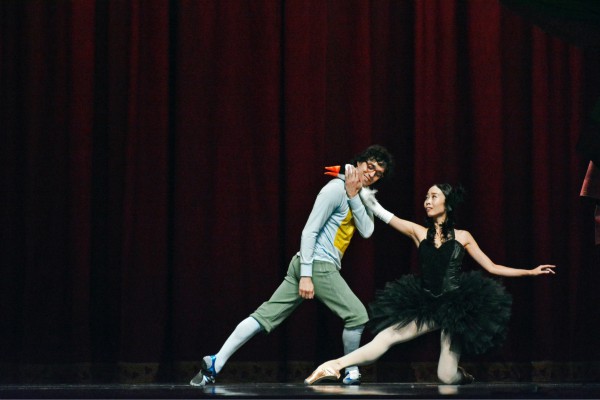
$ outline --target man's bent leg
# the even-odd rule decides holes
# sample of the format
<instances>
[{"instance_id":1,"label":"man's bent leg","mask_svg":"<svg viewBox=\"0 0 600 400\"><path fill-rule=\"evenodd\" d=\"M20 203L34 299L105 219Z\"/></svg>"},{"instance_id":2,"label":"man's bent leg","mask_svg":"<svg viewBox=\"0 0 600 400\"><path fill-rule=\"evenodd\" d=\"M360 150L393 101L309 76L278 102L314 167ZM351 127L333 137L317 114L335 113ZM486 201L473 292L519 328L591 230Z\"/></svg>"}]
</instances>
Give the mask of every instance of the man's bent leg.
<instances>
[{"instance_id":1,"label":"man's bent leg","mask_svg":"<svg viewBox=\"0 0 600 400\"><path fill-rule=\"evenodd\" d=\"M344 350L345 355L350 353L354 351L360 347L360 343L363 331L364 331L364 325L358 327L352 328L344 328L342 335L343 344ZM357 365L353 365L345 368L345 377L342 383L349 385L360 384L360 378L361 378L358 367Z\"/></svg>"},{"instance_id":2,"label":"man's bent leg","mask_svg":"<svg viewBox=\"0 0 600 400\"><path fill-rule=\"evenodd\" d=\"M342 336L344 347L344 353L347 354L355 350L360 346L360 342L365 323L369 320L366 308L358 298L352 291L333 264L317 261L313 265L313 282L315 286L315 296L337 315L344 320L345 326ZM345 383L350 384L361 382L360 381L357 365L350 365L345 370L347 377L350 375L349 379L345 379Z\"/></svg>"}]
</instances>

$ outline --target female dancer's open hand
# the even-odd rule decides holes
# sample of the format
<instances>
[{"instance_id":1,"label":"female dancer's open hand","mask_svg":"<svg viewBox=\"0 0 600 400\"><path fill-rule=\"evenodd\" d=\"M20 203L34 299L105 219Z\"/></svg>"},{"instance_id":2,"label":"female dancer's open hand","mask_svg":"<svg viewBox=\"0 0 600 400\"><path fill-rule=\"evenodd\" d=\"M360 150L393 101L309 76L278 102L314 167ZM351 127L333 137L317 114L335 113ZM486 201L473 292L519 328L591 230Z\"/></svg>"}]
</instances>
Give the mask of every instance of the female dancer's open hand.
<instances>
[{"instance_id":1,"label":"female dancer's open hand","mask_svg":"<svg viewBox=\"0 0 600 400\"><path fill-rule=\"evenodd\" d=\"M551 274L555 274L554 268L557 266L553 265L541 265L536 268L530 271L532 275Z\"/></svg>"}]
</instances>

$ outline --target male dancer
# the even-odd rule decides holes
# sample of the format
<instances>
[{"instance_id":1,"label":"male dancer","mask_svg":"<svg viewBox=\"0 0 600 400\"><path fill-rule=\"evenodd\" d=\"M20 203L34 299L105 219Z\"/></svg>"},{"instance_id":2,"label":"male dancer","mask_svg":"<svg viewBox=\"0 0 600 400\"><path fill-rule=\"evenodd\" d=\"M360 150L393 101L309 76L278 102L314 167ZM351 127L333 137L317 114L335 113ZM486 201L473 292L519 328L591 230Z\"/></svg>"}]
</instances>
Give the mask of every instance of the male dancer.
<instances>
[{"instance_id":1,"label":"male dancer","mask_svg":"<svg viewBox=\"0 0 600 400\"><path fill-rule=\"evenodd\" d=\"M300 250L292 259L284 280L269 300L265 302L253 313L237 325L217 354L204 356L200 372L189 382L194 386L202 386L212 383L232 354L260 331L269 333L281 323L306 299L317 298L344 321L343 340L345 354L351 352L359 347L364 326L368 319L366 308L352 291L340 274L341 260L355 230L364 238L370 237L374 229L373 215L368 213L358 194L362 186L370 186L389 175L393 167L393 158L386 148L374 144L354 158L345 170L345 174L338 175L339 168L334 172L325 172L336 177L324 186L317 197L307 222L302 232ZM360 384L360 374L357 366L348 366L343 383L349 385Z\"/></svg>"}]
</instances>

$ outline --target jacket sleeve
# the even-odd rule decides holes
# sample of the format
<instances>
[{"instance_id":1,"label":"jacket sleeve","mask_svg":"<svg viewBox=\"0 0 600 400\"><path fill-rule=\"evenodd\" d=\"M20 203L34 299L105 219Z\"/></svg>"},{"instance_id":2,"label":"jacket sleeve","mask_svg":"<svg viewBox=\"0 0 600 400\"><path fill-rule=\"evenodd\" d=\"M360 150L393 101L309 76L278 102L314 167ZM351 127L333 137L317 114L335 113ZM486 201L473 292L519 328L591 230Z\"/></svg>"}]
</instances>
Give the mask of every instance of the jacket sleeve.
<instances>
[{"instance_id":1,"label":"jacket sleeve","mask_svg":"<svg viewBox=\"0 0 600 400\"><path fill-rule=\"evenodd\" d=\"M321 189L316 199L301 236L300 254L301 272L301 276L312 276L312 268L314 253L317 237L326 222L331 216L337 207L343 200L346 195L344 190L340 190L338 182L332 181Z\"/></svg>"},{"instance_id":2,"label":"jacket sleeve","mask_svg":"<svg viewBox=\"0 0 600 400\"><path fill-rule=\"evenodd\" d=\"M351 199L348 198L348 202L351 209L356 227L360 235L364 238L369 238L374 231L374 217L372 213L368 212L367 208L364 205L358 194Z\"/></svg>"}]
</instances>

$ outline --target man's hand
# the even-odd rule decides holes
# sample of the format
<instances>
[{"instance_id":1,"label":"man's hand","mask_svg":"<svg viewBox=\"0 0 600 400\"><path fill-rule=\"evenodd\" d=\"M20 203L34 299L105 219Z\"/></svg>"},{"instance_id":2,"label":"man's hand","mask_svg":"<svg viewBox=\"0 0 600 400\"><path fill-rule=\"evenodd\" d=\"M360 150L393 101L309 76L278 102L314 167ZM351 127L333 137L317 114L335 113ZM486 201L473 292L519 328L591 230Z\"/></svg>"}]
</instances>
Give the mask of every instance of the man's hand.
<instances>
[{"instance_id":1,"label":"man's hand","mask_svg":"<svg viewBox=\"0 0 600 400\"><path fill-rule=\"evenodd\" d=\"M359 192L362 187L362 181L359 176L357 169L353 166L349 164L346 164L345 169L345 185L347 196L351 198L355 197Z\"/></svg>"},{"instance_id":2,"label":"man's hand","mask_svg":"<svg viewBox=\"0 0 600 400\"><path fill-rule=\"evenodd\" d=\"M301 277L299 283L299 295L304 299L313 299L314 295L314 286L311 277Z\"/></svg>"}]
</instances>

